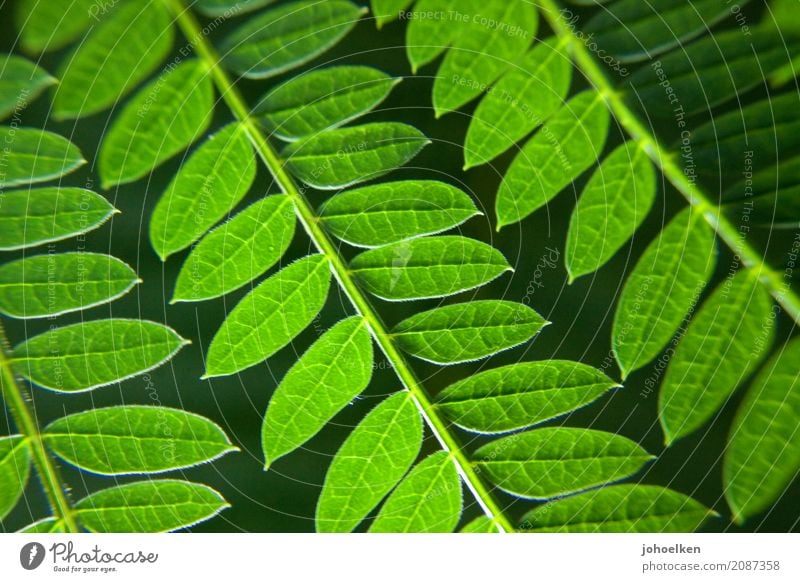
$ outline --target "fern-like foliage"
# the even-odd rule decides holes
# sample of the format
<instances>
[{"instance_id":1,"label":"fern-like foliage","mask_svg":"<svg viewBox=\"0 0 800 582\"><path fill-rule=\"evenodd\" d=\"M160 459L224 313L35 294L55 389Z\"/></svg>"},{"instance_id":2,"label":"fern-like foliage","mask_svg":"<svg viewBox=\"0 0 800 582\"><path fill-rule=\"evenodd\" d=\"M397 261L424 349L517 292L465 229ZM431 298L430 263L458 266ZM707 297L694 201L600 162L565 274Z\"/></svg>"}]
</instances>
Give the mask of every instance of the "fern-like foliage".
<instances>
[{"instance_id":1,"label":"fern-like foliage","mask_svg":"<svg viewBox=\"0 0 800 582\"><path fill-rule=\"evenodd\" d=\"M659 391L659 417L667 446L707 425L759 369L738 409L723 457L723 489L734 520L740 522L767 510L784 492L800 467L800 450L793 413L799 396L797 342L776 341L778 316L784 312L792 324L800 323L800 300L792 286L797 244L781 252L786 271L770 266L756 242L758 228L797 228L800 218L797 207L797 91L793 61L800 46L791 2L769 3L760 23L749 21L741 3L732 9L724 3L620 0L608 3L575 1L571 7L549 0L538 3L541 15L555 34L529 45L500 38L519 28L535 32L532 3L482 1L479 6L446 0L420 0L414 4L372 0L382 25L406 10L409 61L415 68L446 52L436 75L432 104L441 115L480 96L465 142L466 167L490 162L513 147L517 152L506 170L495 201L498 228L524 220L592 168L573 213L566 244L565 263L571 279L594 274L627 244L653 207L658 179L668 182L690 203L659 232L627 277L614 318L612 344L623 379L655 360L669 362ZM558 519L569 522L560 512L573 510L589 519L614 519L584 509L576 499L559 501ZM721 282L715 280L720 242L735 255ZM623 130L624 143L606 152L609 118ZM589 82L589 88L567 98L574 68ZM475 26L483 27L480 57L474 56ZM504 19L486 22L485 15L502 14L512 3L516 9ZM592 502L616 500L602 491L591 495ZM552 514L533 515L549 529ZM733 99L742 105L734 111L724 109ZM453 26L453 14L465 25ZM584 5L604 4L592 11Z\"/></svg>"}]
</instances>

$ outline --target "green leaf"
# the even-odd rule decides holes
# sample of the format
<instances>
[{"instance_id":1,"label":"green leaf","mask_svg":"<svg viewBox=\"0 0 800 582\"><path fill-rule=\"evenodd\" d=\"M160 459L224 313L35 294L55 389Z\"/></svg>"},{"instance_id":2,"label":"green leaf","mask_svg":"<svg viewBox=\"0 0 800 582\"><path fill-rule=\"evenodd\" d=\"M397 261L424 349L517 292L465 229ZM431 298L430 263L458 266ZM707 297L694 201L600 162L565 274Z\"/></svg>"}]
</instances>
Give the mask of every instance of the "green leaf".
<instances>
[{"instance_id":1,"label":"green leaf","mask_svg":"<svg viewBox=\"0 0 800 582\"><path fill-rule=\"evenodd\" d=\"M61 240L86 233L97 228L107 221L117 211L105 198L89 190L77 188L40 188L36 189L14 191L3 194L3 201L0 205L0 251L18 250Z\"/></svg>"},{"instance_id":2,"label":"green leaf","mask_svg":"<svg viewBox=\"0 0 800 582\"><path fill-rule=\"evenodd\" d=\"M386 399L369 413L350 435L336 454L326 476L316 513L317 531L323 533L341 533L353 531L357 526L399 482L417 457L422 441L422 421L415 405L409 394L404 391Z\"/></svg>"},{"instance_id":3,"label":"green leaf","mask_svg":"<svg viewBox=\"0 0 800 582\"><path fill-rule=\"evenodd\" d=\"M488 434L505 432L532 426L578 409L594 401L610 390L619 386L600 371L580 363L560 360L519 363L481 372L449 386L436 397L436 406L450 421L467 430Z\"/></svg>"},{"instance_id":4,"label":"green leaf","mask_svg":"<svg viewBox=\"0 0 800 582\"><path fill-rule=\"evenodd\" d=\"M671 490L649 485L620 485L598 489L576 496L550 502L531 511L525 516L521 527L524 531L570 533L677 533L692 532L700 527L706 519L717 514L695 500Z\"/></svg>"},{"instance_id":5,"label":"green leaf","mask_svg":"<svg viewBox=\"0 0 800 582\"><path fill-rule=\"evenodd\" d=\"M366 247L377 247L421 236L442 232L464 223L470 218L480 214L469 196L459 189L446 183L420 180L383 183L344 192L331 198L321 207L319 212L322 222L335 236L352 245Z\"/></svg>"},{"instance_id":6,"label":"green leaf","mask_svg":"<svg viewBox=\"0 0 800 582\"><path fill-rule=\"evenodd\" d=\"M19 30L22 48L28 53L38 53L60 49L76 39L104 14L103 5L95 0L49 0L45 2L38 0L20 0L15 4L14 18L15 28Z\"/></svg>"},{"instance_id":7,"label":"green leaf","mask_svg":"<svg viewBox=\"0 0 800 582\"><path fill-rule=\"evenodd\" d=\"M184 263L178 277L173 303L181 301L200 301L224 295L252 281L267 271L284 255L294 235L295 225L294 205L289 197L284 195L272 195L252 205L218 228L209 233L193 250Z\"/></svg>"},{"instance_id":8,"label":"green leaf","mask_svg":"<svg viewBox=\"0 0 800 582\"><path fill-rule=\"evenodd\" d=\"M513 68L500 78L492 90L487 93L477 108L471 120L465 143L465 169L488 163L509 149L544 122L562 106L570 87L572 72L572 63L562 44L554 37L538 44Z\"/></svg>"},{"instance_id":9,"label":"green leaf","mask_svg":"<svg viewBox=\"0 0 800 582\"><path fill-rule=\"evenodd\" d=\"M79 149L68 140L54 133L34 129L10 127L0 127L0 143L4 144L3 171L0 175L0 189L20 185L49 181L71 173L86 163Z\"/></svg>"},{"instance_id":10,"label":"green leaf","mask_svg":"<svg viewBox=\"0 0 800 582\"><path fill-rule=\"evenodd\" d=\"M243 125L232 123L210 137L184 162L154 209L150 223L150 241L162 260L190 246L199 239L215 224L227 215L244 197L250 189L256 176L256 160Z\"/></svg>"},{"instance_id":11,"label":"green leaf","mask_svg":"<svg viewBox=\"0 0 800 582\"><path fill-rule=\"evenodd\" d=\"M461 482L453 461L447 452L441 451L429 456L413 468L387 499L377 517L368 530L372 533L453 533L460 519L462 504Z\"/></svg>"},{"instance_id":12,"label":"green leaf","mask_svg":"<svg viewBox=\"0 0 800 582\"><path fill-rule=\"evenodd\" d=\"M775 34L772 30L753 29L750 36L744 37L739 27L713 35L709 35L681 50L675 51L659 60L660 67L647 66L642 68L629 77L626 88L627 102L635 108L647 103L648 116L665 117L674 117L676 105L669 96L674 93L679 99L680 113L688 115L705 111L735 98L763 83L766 75L790 62L790 55L797 54L800 49L800 38L797 34L785 35L782 42L775 42ZM668 82L671 93L666 92L664 82Z\"/></svg>"},{"instance_id":13,"label":"green leaf","mask_svg":"<svg viewBox=\"0 0 800 582\"><path fill-rule=\"evenodd\" d=\"M520 221L547 203L595 162L601 154L608 130L609 116L607 107L602 97L593 91L584 91L571 99L547 122L514 159L500 186L496 203L498 229Z\"/></svg>"},{"instance_id":14,"label":"green leaf","mask_svg":"<svg viewBox=\"0 0 800 582\"><path fill-rule=\"evenodd\" d=\"M688 313L693 312L701 293L710 279L716 263L716 247L713 233L698 211L688 208L673 219L645 251L625 284L614 319L612 337L613 349L624 378L632 372L644 366L659 354L677 332Z\"/></svg>"},{"instance_id":15,"label":"green leaf","mask_svg":"<svg viewBox=\"0 0 800 582\"><path fill-rule=\"evenodd\" d=\"M339 42L355 25L363 13L361 8L350 2L342 0L329 0L325 2L308 0L284 4L252 18L223 40L220 52L224 55L223 64L231 70L248 78L262 79L275 76L298 67L325 52Z\"/></svg>"},{"instance_id":16,"label":"green leaf","mask_svg":"<svg viewBox=\"0 0 800 582\"><path fill-rule=\"evenodd\" d=\"M208 350L206 377L231 375L262 362L286 345L313 321L324 305L330 285L330 270L327 259L321 255L313 255L297 261L266 280L244 298L229 315L213 339Z\"/></svg>"},{"instance_id":17,"label":"green leaf","mask_svg":"<svg viewBox=\"0 0 800 582\"><path fill-rule=\"evenodd\" d=\"M206 485L175 480L157 480L136 482L102 490L78 501L74 507L81 524L91 532L102 533L161 533L186 528L210 519L229 506L221 495Z\"/></svg>"},{"instance_id":18,"label":"green leaf","mask_svg":"<svg viewBox=\"0 0 800 582\"><path fill-rule=\"evenodd\" d=\"M290 172L302 181L317 189L330 190L343 188L380 177L405 164L418 154L430 142L419 130L402 123L389 122L369 124L330 131L291 144L283 150L283 157Z\"/></svg>"},{"instance_id":19,"label":"green leaf","mask_svg":"<svg viewBox=\"0 0 800 582\"><path fill-rule=\"evenodd\" d=\"M15 55L0 54L0 120L13 113L21 110L34 100L48 87L56 83L56 79L51 76L43 69L26 59Z\"/></svg>"},{"instance_id":20,"label":"green leaf","mask_svg":"<svg viewBox=\"0 0 800 582\"><path fill-rule=\"evenodd\" d=\"M46 518L30 524L17 532L19 533L42 534L47 533L64 533L65 530L63 522L59 519L51 518Z\"/></svg>"},{"instance_id":21,"label":"green leaf","mask_svg":"<svg viewBox=\"0 0 800 582\"><path fill-rule=\"evenodd\" d=\"M639 0L620 0L609 5L608 9L599 11L587 23L582 31L602 50L623 62L632 62L651 59L702 34L727 17L733 22L732 7L717 0L695 0L690 3L683 3L672 0L650 0L646 3ZM745 6L749 0L743 0L737 7Z\"/></svg>"},{"instance_id":22,"label":"green leaf","mask_svg":"<svg viewBox=\"0 0 800 582\"><path fill-rule=\"evenodd\" d=\"M565 260L571 281L583 275L592 273L606 264L633 235L646 217L653 205L657 186L655 169L647 153L634 142L630 141L614 150L594 173L585 188L572 215L568 234Z\"/></svg>"},{"instance_id":23,"label":"green leaf","mask_svg":"<svg viewBox=\"0 0 800 582\"><path fill-rule=\"evenodd\" d=\"M14 349L12 364L16 372L41 387L60 392L78 392L93 389L140 375L159 366L174 356L187 342L169 328L153 322L121 319L110 319L77 324L58 328L32 338Z\"/></svg>"},{"instance_id":24,"label":"green leaf","mask_svg":"<svg viewBox=\"0 0 800 582\"><path fill-rule=\"evenodd\" d=\"M217 17L224 16L228 18L242 15L272 3L275 0L196 0L192 7L209 17Z\"/></svg>"},{"instance_id":25,"label":"green leaf","mask_svg":"<svg viewBox=\"0 0 800 582\"><path fill-rule=\"evenodd\" d=\"M365 289L380 298L392 301L441 297L452 295L484 285L512 269L503 255L491 246L473 239L457 236L442 236L430 238L419 238L364 252L351 261L350 270Z\"/></svg>"},{"instance_id":26,"label":"green leaf","mask_svg":"<svg viewBox=\"0 0 800 582\"><path fill-rule=\"evenodd\" d=\"M469 523L462 528L458 533L499 533L496 525L486 516L480 516Z\"/></svg>"},{"instance_id":27,"label":"green leaf","mask_svg":"<svg viewBox=\"0 0 800 582\"><path fill-rule=\"evenodd\" d=\"M473 455L480 473L502 490L524 498L543 499L565 495L628 477L640 470L646 463L655 458L633 441L615 434L586 429L566 428L545 428L511 435L492 442L478 449Z\"/></svg>"},{"instance_id":28,"label":"green leaf","mask_svg":"<svg viewBox=\"0 0 800 582\"><path fill-rule=\"evenodd\" d=\"M0 520L4 519L15 506L21 497L29 478L31 458L27 439L19 434L0 438Z\"/></svg>"},{"instance_id":29,"label":"green leaf","mask_svg":"<svg viewBox=\"0 0 800 582\"><path fill-rule=\"evenodd\" d=\"M386 24L398 18L398 15L410 6L415 0L371 0L371 8L375 18L377 27L380 29Z\"/></svg>"},{"instance_id":30,"label":"green leaf","mask_svg":"<svg viewBox=\"0 0 800 582\"><path fill-rule=\"evenodd\" d=\"M723 282L702 307L687 329L670 362L659 395L659 415L668 445L703 426L728 399L739 385L752 374L766 355L771 345L775 333L771 298L759 281L757 273L745 269L733 278Z\"/></svg>"},{"instance_id":31,"label":"green leaf","mask_svg":"<svg viewBox=\"0 0 800 582\"><path fill-rule=\"evenodd\" d=\"M521 303L485 300L447 306L416 314L397 325L392 331L399 346L411 355L436 364L448 365L481 359L521 344L531 339L548 323L533 310Z\"/></svg>"},{"instance_id":32,"label":"green leaf","mask_svg":"<svg viewBox=\"0 0 800 582\"><path fill-rule=\"evenodd\" d=\"M480 9L480 0L463 0L457 4L450 0L418 0L410 16L406 34L406 49L412 69L415 75L419 68L432 61L447 49L449 45L467 30L472 15Z\"/></svg>"},{"instance_id":33,"label":"green leaf","mask_svg":"<svg viewBox=\"0 0 800 582\"><path fill-rule=\"evenodd\" d=\"M371 338L363 319L358 317L351 317L339 323L324 334L294 365L283 379L273 395L265 415L262 430L262 444L265 457L265 471L277 459L300 447L366 388L372 376L373 354Z\"/></svg>"},{"instance_id":34,"label":"green leaf","mask_svg":"<svg viewBox=\"0 0 800 582\"><path fill-rule=\"evenodd\" d=\"M101 254L77 252L33 256L4 264L0 268L0 312L8 316L21 318L52 317L74 311L83 310L110 302L126 294L140 281L131 267L116 258Z\"/></svg>"},{"instance_id":35,"label":"green leaf","mask_svg":"<svg viewBox=\"0 0 800 582\"><path fill-rule=\"evenodd\" d=\"M796 339L781 349L764 368L753 383L738 410L732 427L723 465L723 476L725 496L737 522L756 515L768 509L785 491L800 469L800 443L796 437L797 427L797 412L800 408L800 384L798 376L798 363L800 359L800 340Z\"/></svg>"},{"instance_id":36,"label":"green leaf","mask_svg":"<svg viewBox=\"0 0 800 582\"><path fill-rule=\"evenodd\" d=\"M747 212L750 222L756 226L774 228L800 228L800 157L795 157L785 162L777 164L767 164L762 170L755 172L747 172L745 178L729 189L723 195L723 200L733 200L723 207L727 214L733 222L742 220L743 212Z\"/></svg>"},{"instance_id":37,"label":"green leaf","mask_svg":"<svg viewBox=\"0 0 800 582\"><path fill-rule=\"evenodd\" d=\"M156 0L147 0L143 2L121 2L110 8L109 14L93 27L85 39L64 59L57 75L60 81L53 100L53 116L57 119L73 119L88 116L102 111L117 103L143 81L164 61L172 47L174 38L172 19L163 2Z\"/></svg>"},{"instance_id":38,"label":"green leaf","mask_svg":"<svg viewBox=\"0 0 800 582\"><path fill-rule=\"evenodd\" d=\"M129 101L104 138L99 155L99 169L104 188L135 181L148 174L162 163L188 147L205 132L211 121L214 103L214 94L212 81L205 65L195 60L190 60L171 69L145 86Z\"/></svg>"},{"instance_id":39,"label":"green leaf","mask_svg":"<svg viewBox=\"0 0 800 582\"><path fill-rule=\"evenodd\" d=\"M43 437L48 447L59 457L83 470L104 475L144 473L158 473L170 470L186 468L208 462L236 450L220 427L207 419L182 410L153 406L118 406L97 409L60 418L43 429Z\"/></svg>"},{"instance_id":40,"label":"green leaf","mask_svg":"<svg viewBox=\"0 0 800 582\"><path fill-rule=\"evenodd\" d=\"M290 142L341 126L362 116L376 107L386 98L400 79L393 79L379 70L363 66L340 66L311 71L288 81L267 94L256 108L255 112L274 136Z\"/></svg>"},{"instance_id":41,"label":"green leaf","mask_svg":"<svg viewBox=\"0 0 800 582\"><path fill-rule=\"evenodd\" d=\"M458 109L479 95L503 74L512 62L523 56L535 37L538 26L538 13L534 4L509 2L505 0L483 0L479 10L472 14L466 30L455 39L436 76L433 92L433 103L437 117Z\"/></svg>"}]
</instances>

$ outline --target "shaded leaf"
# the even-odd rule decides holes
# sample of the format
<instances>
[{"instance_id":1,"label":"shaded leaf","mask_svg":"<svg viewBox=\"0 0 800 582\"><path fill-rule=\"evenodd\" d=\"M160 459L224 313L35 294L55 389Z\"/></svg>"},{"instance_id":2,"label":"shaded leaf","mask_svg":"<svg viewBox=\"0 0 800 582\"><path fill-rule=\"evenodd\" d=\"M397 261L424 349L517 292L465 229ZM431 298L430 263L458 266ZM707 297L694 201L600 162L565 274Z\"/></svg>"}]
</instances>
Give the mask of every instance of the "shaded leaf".
<instances>
[{"instance_id":1,"label":"shaded leaf","mask_svg":"<svg viewBox=\"0 0 800 582\"><path fill-rule=\"evenodd\" d=\"M452 422L465 429L481 433L499 433L528 427L557 417L587 405L618 385L600 371L580 363L561 360L519 363L481 372L449 386L436 397L436 407Z\"/></svg>"},{"instance_id":2,"label":"shaded leaf","mask_svg":"<svg viewBox=\"0 0 800 582\"><path fill-rule=\"evenodd\" d=\"M232 122L210 137L183 163L153 211L150 222L150 240L155 250L163 260L188 247L198 240L215 224L229 213L244 197L252 185L256 175L256 159L243 126Z\"/></svg>"},{"instance_id":3,"label":"shaded leaf","mask_svg":"<svg viewBox=\"0 0 800 582\"><path fill-rule=\"evenodd\" d=\"M142 374L159 366L174 356L187 342L169 328L155 322L121 319L109 319L76 324L55 329L34 337L15 348L12 353L14 371L41 387L60 392L78 392L100 387Z\"/></svg>"},{"instance_id":4,"label":"shaded leaf","mask_svg":"<svg viewBox=\"0 0 800 582\"><path fill-rule=\"evenodd\" d=\"M299 447L318 432L328 422L366 388L372 376L373 358L372 341L364 320L358 317L351 317L339 323L324 334L293 366L283 379L273 395L265 415L262 430L262 444L265 456L265 471L276 460Z\"/></svg>"},{"instance_id":5,"label":"shaded leaf","mask_svg":"<svg viewBox=\"0 0 800 582\"><path fill-rule=\"evenodd\" d=\"M460 478L453 461L447 452L441 451L429 456L413 468L387 499L369 530L372 533L450 533L454 531L459 522L462 506L462 495Z\"/></svg>"},{"instance_id":6,"label":"shaded leaf","mask_svg":"<svg viewBox=\"0 0 800 582\"><path fill-rule=\"evenodd\" d=\"M369 124L329 131L291 144L282 151L289 171L302 181L315 188L326 190L342 188L380 177L405 164L418 154L430 141L416 129L403 123L388 122Z\"/></svg>"},{"instance_id":7,"label":"shaded leaf","mask_svg":"<svg viewBox=\"0 0 800 582\"><path fill-rule=\"evenodd\" d=\"M273 0L196 0L193 7L202 13L210 17L215 17L224 16L228 18L241 15L258 9L275 1Z\"/></svg>"},{"instance_id":8,"label":"shaded leaf","mask_svg":"<svg viewBox=\"0 0 800 582\"><path fill-rule=\"evenodd\" d=\"M338 238L355 246L377 247L421 236L442 232L461 224L470 218L480 214L471 199L461 190L443 182L419 180L382 183L344 192L329 199L320 209L319 214L324 225Z\"/></svg>"},{"instance_id":9,"label":"shaded leaf","mask_svg":"<svg viewBox=\"0 0 800 582\"><path fill-rule=\"evenodd\" d=\"M723 207L726 213L732 221L741 221L745 215L749 217L748 221L757 226L776 228L797 228L800 224L800 155L780 164L768 164L761 170L750 174L723 194L724 199L732 201Z\"/></svg>"},{"instance_id":10,"label":"shaded leaf","mask_svg":"<svg viewBox=\"0 0 800 582\"><path fill-rule=\"evenodd\" d=\"M412 4L415 0L371 0L371 8L375 18L377 26L379 29L384 25L396 19L398 15Z\"/></svg>"},{"instance_id":11,"label":"shaded leaf","mask_svg":"<svg viewBox=\"0 0 800 582\"><path fill-rule=\"evenodd\" d=\"M184 263L178 277L173 302L205 300L223 295L243 286L259 277L279 261L286 251L294 235L295 225L294 205L289 197L284 195L272 195L252 205L218 228L209 233L193 250Z\"/></svg>"},{"instance_id":12,"label":"shaded leaf","mask_svg":"<svg viewBox=\"0 0 800 582\"><path fill-rule=\"evenodd\" d=\"M15 506L21 497L29 479L31 461L28 440L20 435L5 437L0 437L0 520L4 519Z\"/></svg>"},{"instance_id":13,"label":"shaded leaf","mask_svg":"<svg viewBox=\"0 0 800 582\"><path fill-rule=\"evenodd\" d=\"M140 281L131 267L116 258L101 254L77 252L33 256L4 264L0 268L0 313L13 317L24 318L51 317L104 304L124 295Z\"/></svg>"},{"instance_id":14,"label":"shaded leaf","mask_svg":"<svg viewBox=\"0 0 800 582\"><path fill-rule=\"evenodd\" d=\"M633 441L615 434L586 429L566 428L543 428L537 430L514 434L492 442L478 449L473 455L477 467L484 476L502 490L525 498L542 499L565 495L628 477L640 470L646 463L654 458Z\"/></svg>"},{"instance_id":15,"label":"shaded leaf","mask_svg":"<svg viewBox=\"0 0 800 582\"><path fill-rule=\"evenodd\" d=\"M81 524L91 532L102 533L157 533L183 529L210 519L229 506L221 495L206 485L175 480L157 480L130 483L94 493L76 503L74 507Z\"/></svg>"},{"instance_id":16,"label":"shaded leaf","mask_svg":"<svg viewBox=\"0 0 800 582\"><path fill-rule=\"evenodd\" d=\"M99 156L99 169L104 188L134 181L146 175L172 156L183 151L204 133L210 123L214 104L214 94L212 81L204 64L195 60L190 60L171 69L145 86L129 101L104 137Z\"/></svg>"},{"instance_id":17,"label":"shaded leaf","mask_svg":"<svg viewBox=\"0 0 800 582\"><path fill-rule=\"evenodd\" d=\"M496 209L498 220L498 228L518 222L546 204L564 188L577 178L589 167L596 162L601 153L608 132L609 116L607 107L602 97L593 91L585 91L574 97L552 116L514 159L502 182L497 196Z\"/></svg>"},{"instance_id":18,"label":"shaded leaf","mask_svg":"<svg viewBox=\"0 0 800 582\"><path fill-rule=\"evenodd\" d=\"M397 325L392 332L399 346L411 355L430 362L445 365L477 360L516 346L531 339L548 323L533 310L520 303L486 300L447 306L416 314Z\"/></svg>"},{"instance_id":19,"label":"shaded leaf","mask_svg":"<svg viewBox=\"0 0 800 582\"><path fill-rule=\"evenodd\" d=\"M4 118L14 112L23 109L29 103L34 100L48 87L56 83L56 79L49 75L45 70L26 59L15 55L0 54L0 119Z\"/></svg>"},{"instance_id":20,"label":"shaded leaf","mask_svg":"<svg viewBox=\"0 0 800 582\"><path fill-rule=\"evenodd\" d=\"M56 50L63 47L79 37L89 26L98 21L102 14L103 5L94 0L49 0L45 2L38 0L19 0L14 7L15 29L20 31L21 46L26 52L37 53Z\"/></svg>"},{"instance_id":21,"label":"shaded leaf","mask_svg":"<svg viewBox=\"0 0 800 582\"><path fill-rule=\"evenodd\" d=\"M0 188L49 181L71 173L86 163L79 149L68 140L55 133L26 128L0 127L0 143L4 143L3 171L0 175Z\"/></svg>"},{"instance_id":22,"label":"shaded leaf","mask_svg":"<svg viewBox=\"0 0 800 582\"><path fill-rule=\"evenodd\" d=\"M313 255L300 260L288 266L262 283L246 296L231 312L213 339L209 348L206 363L206 377L230 375L262 362L287 344L313 321L324 305L330 285L330 270L327 259L321 255Z\"/></svg>"},{"instance_id":23,"label":"shaded leaf","mask_svg":"<svg viewBox=\"0 0 800 582\"><path fill-rule=\"evenodd\" d=\"M369 413L350 435L336 454L326 476L316 513L317 532L351 532L401 479L417 457L422 441L422 421L415 405L408 393L403 392L386 399Z\"/></svg>"}]
</instances>

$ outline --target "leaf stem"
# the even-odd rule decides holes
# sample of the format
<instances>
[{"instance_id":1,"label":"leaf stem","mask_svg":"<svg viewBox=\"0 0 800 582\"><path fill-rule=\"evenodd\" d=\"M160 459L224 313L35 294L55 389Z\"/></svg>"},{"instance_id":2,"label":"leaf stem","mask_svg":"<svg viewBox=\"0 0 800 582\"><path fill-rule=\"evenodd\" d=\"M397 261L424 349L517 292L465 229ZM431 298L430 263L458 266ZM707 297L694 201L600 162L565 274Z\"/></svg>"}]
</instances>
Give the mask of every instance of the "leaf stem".
<instances>
[{"instance_id":1,"label":"leaf stem","mask_svg":"<svg viewBox=\"0 0 800 582\"><path fill-rule=\"evenodd\" d=\"M768 265L762 257L744 238L739 231L722 213L711 197L700 188L684 173L670 151L662 145L626 104L586 46L575 34L571 26L561 15L561 9L554 0L538 0L538 5L557 36L568 43L572 50L573 61L584 76L604 98L609 108L619 123L647 154L670 182L703 217L725 243L741 260L744 266L758 272L760 282L785 310L795 323L800 324L800 299L780 272Z\"/></svg>"},{"instance_id":2,"label":"leaf stem","mask_svg":"<svg viewBox=\"0 0 800 582\"><path fill-rule=\"evenodd\" d=\"M34 465L54 516L63 522L68 533L80 533L71 505L68 500L57 468L54 464L50 455L46 449L34 416L28 405L24 389L20 386L12 369L10 359L6 351L8 344L2 323L0 323L0 390L18 430L30 441Z\"/></svg>"},{"instance_id":3,"label":"leaf stem","mask_svg":"<svg viewBox=\"0 0 800 582\"><path fill-rule=\"evenodd\" d=\"M223 99L244 128L251 142L282 191L292 199L298 219L319 251L328 258L335 278L355 308L368 324L371 334L391 364L405 388L410 394L429 427L444 449L449 453L467 486L480 506L501 532L514 532L514 527L502 511L460 446L456 438L448 429L446 422L440 418L425 390L403 355L397 349L388 330L377 312L355 282L344 260L339 253L335 245L321 226L317 215L299 187L285 169L283 162L257 124L250 116L249 108L224 69L219 64L219 58L215 50L206 38L193 15L185 6L183 0L164 0L172 11L183 33L207 67Z\"/></svg>"}]
</instances>

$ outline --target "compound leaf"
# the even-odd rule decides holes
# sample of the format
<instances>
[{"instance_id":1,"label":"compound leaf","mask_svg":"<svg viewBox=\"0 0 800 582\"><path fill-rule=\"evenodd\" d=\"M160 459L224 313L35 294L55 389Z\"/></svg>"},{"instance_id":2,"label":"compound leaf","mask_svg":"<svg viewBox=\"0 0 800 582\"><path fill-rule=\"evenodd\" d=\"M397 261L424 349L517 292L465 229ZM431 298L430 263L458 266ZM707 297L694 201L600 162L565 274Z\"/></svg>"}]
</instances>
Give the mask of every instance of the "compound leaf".
<instances>
[{"instance_id":1,"label":"compound leaf","mask_svg":"<svg viewBox=\"0 0 800 582\"><path fill-rule=\"evenodd\" d=\"M0 175L0 188L49 181L71 173L86 163L79 149L67 139L54 133L30 128L0 127L0 143L4 143L4 164L3 171Z\"/></svg>"}]
</instances>

